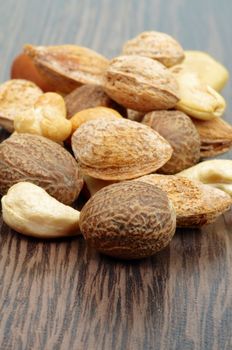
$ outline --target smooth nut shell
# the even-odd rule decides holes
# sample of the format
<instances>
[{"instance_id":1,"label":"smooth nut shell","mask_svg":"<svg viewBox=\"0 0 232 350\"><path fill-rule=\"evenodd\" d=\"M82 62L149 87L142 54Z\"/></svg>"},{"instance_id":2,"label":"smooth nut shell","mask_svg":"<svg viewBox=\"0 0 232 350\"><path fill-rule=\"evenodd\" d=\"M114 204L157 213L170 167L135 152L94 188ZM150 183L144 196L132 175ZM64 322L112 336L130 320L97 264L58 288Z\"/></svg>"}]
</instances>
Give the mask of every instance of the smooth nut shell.
<instances>
[{"instance_id":1,"label":"smooth nut shell","mask_svg":"<svg viewBox=\"0 0 232 350\"><path fill-rule=\"evenodd\" d=\"M101 85L103 80L104 73L108 65L108 61L105 57L90 49L74 45L43 46L26 45L24 51L33 61L40 73L46 79L47 83L55 87L57 92L68 93L72 91L76 88L84 84L94 84Z\"/></svg>"},{"instance_id":2,"label":"smooth nut shell","mask_svg":"<svg viewBox=\"0 0 232 350\"><path fill-rule=\"evenodd\" d=\"M175 106L179 99L179 92L178 85L175 78L169 70L159 62L146 57L132 55L130 56L120 56L115 58L110 62L107 70L104 89L109 96L120 104L127 108L139 111L146 112L163 109L170 109Z\"/></svg>"},{"instance_id":3,"label":"smooth nut shell","mask_svg":"<svg viewBox=\"0 0 232 350\"><path fill-rule=\"evenodd\" d=\"M183 170L195 164L199 161L200 157L200 138L198 133L194 125L189 117L180 111L156 111L146 114L142 122L143 123L149 126L156 131L167 140L173 149L173 153L171 159L158 171L166 174L174 174Z\"/></svg>"},{"instance_id":4,"label":"smooth nut shell","mask_svg":"<svg viewBox=\"0 0 232 350\"><path fill-rule=\"evenodd\" d=\"M178 42L174 38L169 35L165 33L153 31L149 31L147 32L143 32L134 38L128 41L124 45L123 50L123 54L128 55L136 55L145 56L159 61L167 67L170 67L176 64L181 62L184 58L184 52L182 48Z\"/></svg>"},{"instance_id":5,"label":"smooth nut shell","mask_svg":"<svg viewBox=\"0 0 232 350\"><path fill-rule=\"evenodd\" d=\"M145 182L156 186L167 193L168 197L172 202L176 212L177 222L177 227L198 227L215 221L217 217L230 208L232 201L229 195L218 189L186 178L172 175L164 175L152 174L137 179L135 180Z\"/></svg>"},{"instance_id":6,"label":"smooth nut shell","mask_svg":"<svg viewBox=\"0 0 232 350\"><path fill-rule=\"evenodd\" d=\"M167 246L175 232L176 222L176 216L173 207L166 194L155 186L141 182L131 181L111 185L102 189L98 192L86 203L81 212L80 217L80 229L88 243L100 252L115 257L125 259L136 259L150 256Z\"/></svg>"},{"instance_id":7,"label":"smooth nut shell","mask_svg":"<svg viewBox=\"0 0 232 350\"><path fill-rule=\"evenodd\" d=\"M80 192L83 185L83 181L80 175L75 159L60 145L42 136L27 134L15 134L0 144L0 195L6 194L9 188L16 183L26 181L31 182L43 188L52 196L64 204L70 204L76 199Z\"/></svg>"},{"instance_id":8,"label":"smooth nut shell","mask_svg":"<svg viewBox=\"0 0 232 350\"><path fill-rule=\"evenodd\" d=\"M109 118L92 120L82 125L76 130L72 136L72 147L75 157L79 164L80 170L86 175L105 180L124 180L133 178L150 173L161 167L170 159L172 152L171 146L160 135L150 128L142 124L121 118L110 119Z\"/></svg>"},{"instance_id":9,"label":"smooth nut shell","mask_svg":"<svg viewBox=\"0 0 232 350\"><path fill-rule=\"evenodd\" d=\"M123 116L126 117L127 113L125 108L114 101L106 94L101 86L92 84L87 84L77 88L69 94L65 96L65 101L67 109L67 117L70 118L74 116L77 113L83 110L103 106L101 107L106 107L114 109L118 112Z\"/></svg>"}]
</instances>

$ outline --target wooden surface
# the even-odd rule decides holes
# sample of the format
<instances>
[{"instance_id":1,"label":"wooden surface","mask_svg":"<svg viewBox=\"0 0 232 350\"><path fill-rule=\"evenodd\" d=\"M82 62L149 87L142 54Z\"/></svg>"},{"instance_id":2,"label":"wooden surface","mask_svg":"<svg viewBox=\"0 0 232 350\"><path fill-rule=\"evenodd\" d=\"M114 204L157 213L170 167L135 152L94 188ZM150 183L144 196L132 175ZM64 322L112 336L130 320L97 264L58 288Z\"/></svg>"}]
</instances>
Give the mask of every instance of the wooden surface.
<instances>
[{"instance_id":1,"label":"wooden surface","mask_svg":"<svg viewBox=\"0 0 232 350\"><path fill-rule=\"evenodd\" d=\"M119 262L99 255L93 251L88 251L82 238L60 241L44 242L27 238L9 230L5 224L1 223L0 252L0 349L30 349L119 350L165 350L169 349L188 350L215 350L232 349L232 211L218 219L216 223L199 230L178 230L169 247L152 258L136 262ZM168 0L129 1L117 0L87 0L83 1L69 0L39 1L35 0L1 1L0 18L0 80L8 79L10 63L24 43L46 44L61 43L76 43L90 47L110 57L120 52L123 42L141 31L151 29L168 32L177 38L185 48L206 50L222 62L232 71L231 20L232 2L228 0ZM232 86L230 82L223 93L229 103L225 118L231 121L232 104L231 100Z\"/></svg>"}]
</instances>

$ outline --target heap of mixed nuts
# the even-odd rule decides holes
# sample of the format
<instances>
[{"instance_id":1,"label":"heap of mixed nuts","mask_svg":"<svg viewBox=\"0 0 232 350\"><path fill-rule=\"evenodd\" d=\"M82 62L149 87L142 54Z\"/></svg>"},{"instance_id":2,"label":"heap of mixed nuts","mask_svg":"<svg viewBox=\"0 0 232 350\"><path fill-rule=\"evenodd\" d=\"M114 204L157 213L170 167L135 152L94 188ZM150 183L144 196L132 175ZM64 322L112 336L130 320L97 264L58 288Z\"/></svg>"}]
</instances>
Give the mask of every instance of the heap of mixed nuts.
<instances>
[{"instance_id":1,"label":"heap of mixed nuts","mask_svg":"<svg viewBox=\"0 0 232 350\"><path fill-rule=\"evenodd\" d=\"M11 228L23 234L44 238L67 236L82 233L87 242L99 251L108 255L126 259L147 257L164 248L171 240L177 227L197 227L213 222L217 217L230 208L232 201L232 160L211 160L199 162L203 159L228 151L232 145L232 126L221 119L226 104L219 92L228 80L228 72L223 66L207 54L199 51L184 51L178 42L168 35L160 32L145 32L125 43L121 55L110 61L101 55L87 48L73 45L47 46L26 45L23 52L12 63L11 79L0 86L0 125L13 134L0 144L0 185L3 219ZM87 201L80 212L70 206L81 193Z\"/></svg>"}]
</instances>

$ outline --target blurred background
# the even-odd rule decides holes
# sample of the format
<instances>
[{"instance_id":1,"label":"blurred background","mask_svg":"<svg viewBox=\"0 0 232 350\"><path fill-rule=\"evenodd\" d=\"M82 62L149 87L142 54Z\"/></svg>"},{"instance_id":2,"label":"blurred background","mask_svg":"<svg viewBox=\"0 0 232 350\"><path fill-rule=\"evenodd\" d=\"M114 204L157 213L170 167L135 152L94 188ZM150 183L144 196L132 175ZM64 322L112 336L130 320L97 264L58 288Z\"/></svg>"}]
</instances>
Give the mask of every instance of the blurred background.
<instances>
[{"instance_id":1,"label":"blurred background","mask_svg":"<svg viewBox=\"0 0 232 350\"><path fill-rule=\"evenodd\" d=\"M10 67L13 58L22 50L24 43L41 44L47 45L52 44L73 43L92 48L108 57L112 57L120 53L124 41L145 30L153 30L162 31L172 35L180 42L185 49L205 50L226 66L232 75L231 15L232 11L232 0L117 0L113 1L107 0L48 0L44 1L36 0L9 0L5 1L0 0L0 81L8 80ZM230 121L232 112L232 84L231 79L223 91L228 105L225 118Z\"/></svg>"}]
</instances>

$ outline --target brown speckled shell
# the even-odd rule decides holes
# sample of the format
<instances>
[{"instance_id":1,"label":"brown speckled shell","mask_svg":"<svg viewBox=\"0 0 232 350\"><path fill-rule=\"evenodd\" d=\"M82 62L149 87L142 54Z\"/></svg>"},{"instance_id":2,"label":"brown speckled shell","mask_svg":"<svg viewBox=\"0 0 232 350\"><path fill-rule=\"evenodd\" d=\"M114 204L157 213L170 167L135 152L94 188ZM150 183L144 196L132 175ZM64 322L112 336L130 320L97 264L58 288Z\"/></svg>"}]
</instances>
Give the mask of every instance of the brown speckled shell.
<instances>
[{"instance_id":1,"label":"brown speckled shell","mask_svg":"<svg viewBox=\"0 0 232 350\"><path fill-rule=\"evenodd\" d=\"M122 116L127 117L127 112L125 108L114 101L105 93L102 87L97 85L91 84L86 84L76 89L69 94L65 96L65 100L67 111L68 118L71 118L75 114L85 109L97 107L101 106L110 108L114 109L119 112Z\"/></svg>"},{"instance_id":2,"label":"brown speckled shell","mask_svg":"<svg viewBox=\"0 0 232 350\"><path fill-rule=\"evenodd\" d=\"M80 176L76 161L63 147L52 141L41 136L28 134L15 134L0 144L0 192L3 196L12 185L22 181L27 181L35 184L43 188L52 196L64 204L70 204L76 199L80 192L83 185L83 181Z\"/></svg>"},{"instance_id":3,"label":"brown speckled shell","mask_svg":"<svg viewBox=\"0 0 232 350\"><path fill-rule=\"evenodd\" d=\"M158 62L146 57L132 55L130 56L120 56L115 58L110 62L107 70L104 89L109 96L120 104L127 108L139 111L146 112L154 110L170 109L175 106L179 99L179 90L177 82L174 76L165 66Z\"/></svg>"},{"instance_id":4,"label":"brown speckled shell","mask_svg":"<svg viewBox=\"0 0 232 350\"><path fill-rule=\"evenodd\" d=\"M128 259L134 259L148 257L167 246L175 232L176 222L176 216L171 202L163 191L152 185L141 182L131 181L114 184L104 188L98 192L86 203L81 212L80 217L80 229L89 244L102 253L119 258Z\"/></svg>"},{"instance_id":5,"label":"brown speckled shell","mask_svg":"<svg viewBox=\"0 0 232 350\"><path fill-rule=\"evenodd\" d=\"M226 152L232 147L232 126L228 123L220 118L215 118L211 120L205 121L198 120L193 118L192 120L200 136L201 142L201 149L200 154L202 158L212 157Z\"/></svg>"},{"instance_id":6,"label":"brown speckled shell","mask_svg":"<svg viewBox=\"0 0 232 350\"><path fill-rule=\"evenodd\" d=\"M181 62L184 58L184 51L178 42L168 34L154 31L149 31L141 33L136 37L128 41L124 45L123 50L123 54L129 55L129 54L145 56L159 61L167 67L170 67L176 64Z\"/></svg>"},{"instance_id":7,"label":"brown speckled shell","mask_svg":"<svg viewBox=\"0 0 232 350\"><path fill-rule=\"evenodd\" d=\"M166 174L175 174L185 169L194 165L199 161L200 157L200 138L198 133L194 125L191 120L187 115L182 112L178 111L156 111L146 114L142 122L143 123L149 126L156 131L167 140L173 149L173 153L171 159L158 171Z\"/></svg>"},{"instance_id":8,"label":"brown speckled shell","mask_svg":"<svg viewBox=\"0 0 232 350\"><path fill-rule=\"evenodd\" d=\"M199 227L203 225L208 224L216 220L217 217L229 209L232 203L231 197L223 191L217 189L201 183L197 181L190 180L186 178L172 175L165 175L151 174L135 180L145 182L156 186L166 192L170 200L171 200L176 211L177 223L177 227Z\"/></svg>"},{"instance_id":9,"label":"brown speckled shell","mask_svg":"<svg viewBox=\"0 0 232 350\"><path fill-rule=\"evenodd\" d=\"M72 137L72 148L75 156L79 164L81 171L86 175L105 180L123 180L135 178L152 172L158 169L170 159L172 152L171 146L160 135L150 128L142 124L125 119L120 118L110 119L98 119L87 122L81 125L74 133Z\"/></svg>"},{"instance_id":10,"label":"brown speckled shell","mask_svg":"<svg viewBox=\"0 0 232 350\"><path fill-rule=\"evenodd\" d=\"M90 49L74 45L44 46L39 46L25 45L24 53L31 57L34 63L47 82L56 88L56 90L65 93L69 93L79 86L86 84L102 84L104 72L108 65L108 61L105 57Z\"/></svg>"}]
</instances>

